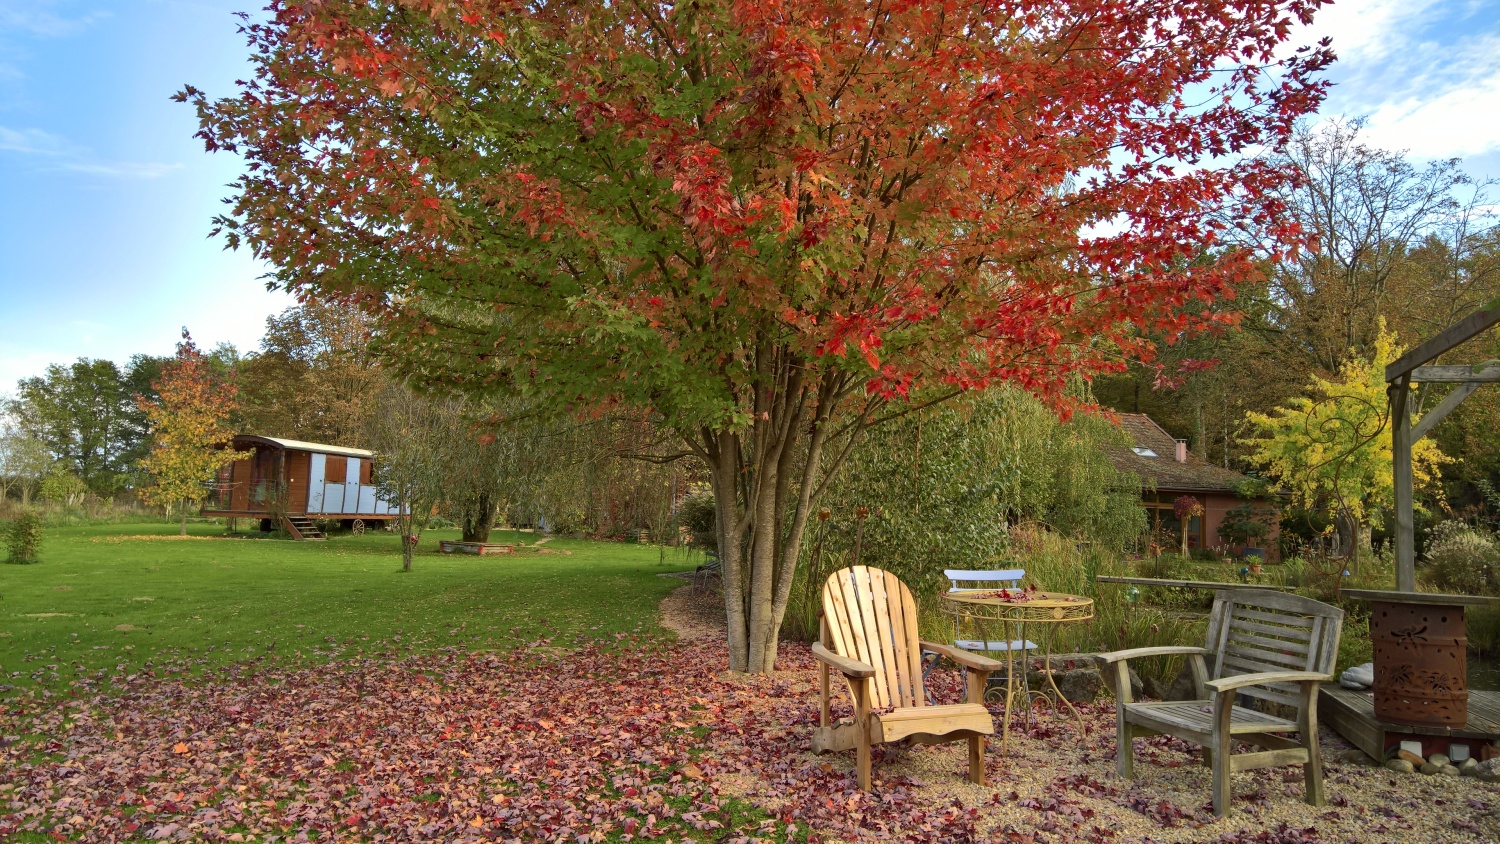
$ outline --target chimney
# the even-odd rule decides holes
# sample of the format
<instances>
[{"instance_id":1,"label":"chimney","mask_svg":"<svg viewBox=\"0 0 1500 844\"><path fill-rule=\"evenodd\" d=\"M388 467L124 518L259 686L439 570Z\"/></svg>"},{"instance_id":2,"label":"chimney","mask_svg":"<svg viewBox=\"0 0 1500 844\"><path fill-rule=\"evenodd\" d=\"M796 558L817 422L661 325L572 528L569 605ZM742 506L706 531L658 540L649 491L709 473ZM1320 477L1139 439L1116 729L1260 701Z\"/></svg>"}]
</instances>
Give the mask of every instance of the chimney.
<instances>
[{"instance_id":1,"label":"chimney","mask_svg":"<svg viewBox=\"0 0 1500 844\"><path fill-rule=\"evenodd\" d=\"M1186 440L1182 439L1178 439L1175 443L1175 458L1178 463L1186 463L1188 458L1188 445Z\"/></svg>"}]
</instances>

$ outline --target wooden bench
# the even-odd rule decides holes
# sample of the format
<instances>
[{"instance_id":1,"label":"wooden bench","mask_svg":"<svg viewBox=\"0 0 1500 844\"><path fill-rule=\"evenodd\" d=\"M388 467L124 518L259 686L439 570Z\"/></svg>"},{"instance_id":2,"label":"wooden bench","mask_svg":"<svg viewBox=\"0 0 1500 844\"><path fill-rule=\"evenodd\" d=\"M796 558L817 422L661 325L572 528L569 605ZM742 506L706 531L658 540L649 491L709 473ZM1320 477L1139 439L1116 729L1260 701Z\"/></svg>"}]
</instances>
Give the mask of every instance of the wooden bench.
<instances>
[{"instance_id":1,"label":"wooden bench","mask_svg":"<svg viewBox=\"0 0 1500 844\"><path fill-rule=\"evenodd\" d=\"M1231 797L1230 777L1233 772L1265 767L1298 764L1303 767L1307 803L1320 807L1324 802L1318 740L1317 705L1319 684L1329 680L1336 662L1343 610L1301 596L1258 589L1219 590L1210 617L1206 647L1149 647L1102 654L1099 660L1114 667L1117 693L1117 767L1121 777L1134 777L1132 738L1163 733L1202 745L1213 772L1213 810L1218 817L1227 812ZM1126 663L1133 658L1178 654L1187 655L1200 700L1181 702L1133 702ZM1285 706L1296 712L1292 719L1234 704L1237 695ZM1262 747L1263 751L1230 755L1233 742L1243 742ZM1285 737L1297 732L1298 741Z\"/></svg>"}]
</instances>

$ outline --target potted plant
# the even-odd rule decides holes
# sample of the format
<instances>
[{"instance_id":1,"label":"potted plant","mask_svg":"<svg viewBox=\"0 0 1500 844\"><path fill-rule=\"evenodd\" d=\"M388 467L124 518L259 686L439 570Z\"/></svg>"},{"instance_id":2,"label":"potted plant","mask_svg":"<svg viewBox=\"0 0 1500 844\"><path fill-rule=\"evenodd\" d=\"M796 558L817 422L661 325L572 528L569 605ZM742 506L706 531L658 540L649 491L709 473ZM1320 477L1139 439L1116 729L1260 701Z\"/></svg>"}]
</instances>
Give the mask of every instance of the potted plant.
<instances>
[{"instance_id":1,"label":"potted plant","mask_svg":"<svg viewBox=\"0 0 1500 844\"><path fill-rule=\"evenodd\" d=\"M1205 512L1203 504L1196 497L1189 495L1183 495L1174 500L1174 513L1181 526L1181 553L1184 558L1189 557L1189 527L1191 519L1203 516Z\"/></svg>"}]
</instances>

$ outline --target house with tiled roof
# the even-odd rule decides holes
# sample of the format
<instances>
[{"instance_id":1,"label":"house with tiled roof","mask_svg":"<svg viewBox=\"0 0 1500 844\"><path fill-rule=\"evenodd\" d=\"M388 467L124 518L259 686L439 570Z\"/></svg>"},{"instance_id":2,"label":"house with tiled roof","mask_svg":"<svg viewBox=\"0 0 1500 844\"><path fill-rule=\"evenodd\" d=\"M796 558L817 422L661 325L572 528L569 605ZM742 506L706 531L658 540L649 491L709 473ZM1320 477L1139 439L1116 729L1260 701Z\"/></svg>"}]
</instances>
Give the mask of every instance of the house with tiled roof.
<instances>
[{"instance_id":1,"label":"house with tiled roof","mask_svg":"<svg viewBox=\"0 0 1500 844\"><path fill-rule=\"evenodd\" d=\"M1183 526L1174 511L1174 503L1180 496L1191 495L1204 505L1204 516L1190 518L1186 527L1189 547L1195 549L1224 545L1217 532L1229 511L1248 502L1237 493L1248 477L1205 461L1190 452L1185 441L1173 437L1146 414L1124 413L1119 415L1121 427L1133 442L1129 448L1109 448L1109 457L1117 469L1134 473L1141 479L1144 503L1153 535L1182 536ZM1273 523L1265 543L1268 548L1275 548L1279 526Z\"/></svg>"}]
</instances>

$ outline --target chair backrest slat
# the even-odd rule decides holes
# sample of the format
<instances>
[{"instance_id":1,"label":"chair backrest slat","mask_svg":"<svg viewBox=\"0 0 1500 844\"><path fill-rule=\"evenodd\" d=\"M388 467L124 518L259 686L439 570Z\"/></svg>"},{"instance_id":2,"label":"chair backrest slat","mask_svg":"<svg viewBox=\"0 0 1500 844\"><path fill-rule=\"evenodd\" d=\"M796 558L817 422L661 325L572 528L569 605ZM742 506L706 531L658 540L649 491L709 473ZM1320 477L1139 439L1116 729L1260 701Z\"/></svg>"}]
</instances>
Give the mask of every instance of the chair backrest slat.
<instances>
[{"instance_id":1,"label":"chair backrest slat","mask_svg":"<svg viewBox=\"0 0 1500 844\"><path fill-rule=\"evenodd\" d=\"M831 574L823 588L824 609L829 629L828 647L841 655L865 662L876 670L871 705L878 708L922 706L926 703L921 687L920 652L915 601L906 586L893 574L876 568L854 565Z\"/></svg>"},{"instance_id":2,"label":"chair backrest slat","mask_svg":"<svg viewBox=\"0 0 1500 844\"><path fill-rule=\"evenodd\" d=\"M1331 674L1335 666L1343 613L1340 609L1305 597L1265 590L1234 589L1218 592L1211 616L1206 647L1214 652L1213 679L1252 673L1301 670ZM1268 684L1241 688L1240 694L1297 708L1301 703L1300 688L1295 684Z\"/></svg>"},{"instance_id":3,"label":"chair backrest slat","mask_svg":"<svg viewBox=\"0 0 1500 844\"><path fill-rule=\"evenodd\" d=\"M953 589L965 588L959 584L970 583L1009 583L1013 585L1018 585L1025 575L1025 569L1008 569L1004 570L944 570L944 576L949 579Z\"/></svg>"}]
</instances>

